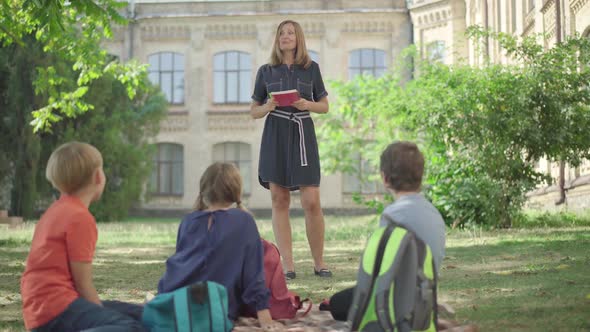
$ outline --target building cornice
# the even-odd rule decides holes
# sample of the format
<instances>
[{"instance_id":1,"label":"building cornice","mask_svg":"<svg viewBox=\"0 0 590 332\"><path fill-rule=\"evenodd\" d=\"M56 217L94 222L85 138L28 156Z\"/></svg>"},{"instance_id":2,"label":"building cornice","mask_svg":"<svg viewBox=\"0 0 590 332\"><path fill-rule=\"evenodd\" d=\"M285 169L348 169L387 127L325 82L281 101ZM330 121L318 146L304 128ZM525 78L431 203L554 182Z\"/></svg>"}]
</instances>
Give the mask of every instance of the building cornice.
<instances>
[{"instance_id":1,"label":"building cornice","mask_svg":"<svg viewBox=\"0 0 590 332\"><path fill-rule=\"evenodd\" d=\"M555 3L555 0L545 0L545 1L541 9L541 11L544 15Z\"/></svg>"},{"instance_id":2,"label":"building cornice","mask_svg":"<svg viewBox=\"0 0 590 332\"><path fill-rule=\"evenodd\" d=\"M578 13L582 8L588 4L589 0L574 0L570 2L570 7L571 11L574 15Z\"/></svg>"},{"instance_id":3,"label":"building cornice","mask_svg":"<svg viewBox=\"0 0 590 332\"><path fill-rule=\"evenodd\" d=\"M264 16L291 15L308 15L359 14L381 14L402 13L406 13L409 11L405 8L385 8L383 9L370 9L348 10L295 10L282 10L263 12L258 12L254 11L248 12L222 12L192 13L185 13L181 14L173 13L159 13L139 14L134 17L135 20L158 19L168 19L173 18L177 19L182 18L217 17Z\"/></svg>"},{"instance_id":4,"label":"building cornice","mask_svg":"<svg viewBox=\"0 0 590 332\"><path fill-rule=\"evenodd\" d=\"M412 20L415 26L420 28L439 25L444 24L453 19L452 12L450 7L443 7L441 8L434 8L437 10L426 11L422 13L417 13L411 12Z\"/></svg>"},{"instance_id":5,"label":"building cornice","mask_svg":"<svg viewBox=\"0 0 590 332\"><path fill-rule=\"evenodd\" d=\"M450 0L423 0L415 4L411 5L408 7L409 11L414 12L423 11L427 11L437 7L444 6L449 6L450 4Z\"/></svg>"},{"instance_id":6,"label":"building cornice","mask_svg":"<svg viewBox=\"0 0 590 332\"><path fill-rule=\"evenodd\" d=\"M141 25L140 30L140 35L142 40L189 40L191 35L189 27L184 25L172 25L152 24L147 25Z\"/></svg>"},{"instance_id":7,"label":"building cornice","mask_svg":"<svg viewBox=\"0 0 590 332\"><path fill-rule=\"evenodd\" d=\"M255 39L257 35L257 29L255 24L211 24L206 27L204 35L206 39L241 39L250 38Z\"/></svg>"},{"instance_id":8,"label":"building cornice","mask_svg":"<svg viewBox=\"0 0 590 332\"><path fill-rule=\"evenodd\" d=\"M392 21L387 21L361 21L345 22L342 31L344 33L380 33L378 32L387 33L391 33L394 29Z\"/></svg>"}]
</instances>

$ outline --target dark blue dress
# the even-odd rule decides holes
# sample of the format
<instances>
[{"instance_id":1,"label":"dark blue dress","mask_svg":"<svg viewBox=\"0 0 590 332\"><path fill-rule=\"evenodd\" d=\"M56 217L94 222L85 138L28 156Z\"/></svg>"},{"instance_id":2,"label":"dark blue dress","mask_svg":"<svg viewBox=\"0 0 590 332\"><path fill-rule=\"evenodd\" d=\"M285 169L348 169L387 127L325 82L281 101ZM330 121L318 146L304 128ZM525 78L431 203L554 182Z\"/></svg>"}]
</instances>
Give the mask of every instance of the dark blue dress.
<instances>
[{"instance_id":1,"label":"dark blue dress","mask_svg":"<svg viewBox=\"0 0 590 332\"><path fill-rule=\"evenodd\" d=\"M158 293L174 291L179 288L201 281L214 281L225 286L228 293L229 310L228 317L233 320L238 318L241 306L247 306L252 310L258 311L269 308L269 290L265 286L262 243L253 217L245 211L238 209L230 209L211 212L201 211L192 212L184 217L179 227L177 239L176 252L166 262L166 270L158 285ZM212 224L208 230L208 217L212 215Z\"/></svg>"},{"instance_id":2,"label":"dark blue dress","mask_svg":"<svg viewBox=\"0 0 590 332\"><path fill-rule=\"evenodd\" d=\"M261 142L259 165L259 181L261 185L268 189L271 182L292 190L297 190L301 186L320 186L320 166L318 148L314 125L313 121L308 111L301 111L291 106L278 108L267 115ZM301 97L310 101L317 101L328 95L325 89L318 63L314 62L306 69L299 65L290 66L285 65L273 66L267 64L260 67L257 74L252 99L263 104L267 101L269 93L293 89L297 89Z\"/></svg>"}]
</instances>

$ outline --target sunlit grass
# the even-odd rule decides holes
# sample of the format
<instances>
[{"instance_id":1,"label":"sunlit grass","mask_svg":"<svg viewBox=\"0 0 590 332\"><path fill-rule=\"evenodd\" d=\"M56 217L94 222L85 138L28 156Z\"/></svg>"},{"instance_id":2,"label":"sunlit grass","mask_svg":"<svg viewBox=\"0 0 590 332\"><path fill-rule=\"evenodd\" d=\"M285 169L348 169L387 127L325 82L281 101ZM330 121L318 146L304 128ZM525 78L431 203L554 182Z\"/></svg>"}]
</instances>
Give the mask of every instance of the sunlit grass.
<instances>
[{"instance_id":1,"label":"sunlit grass","mask_svg":"<svg viewBox=\"0 0 590 332\"><path fill-rule=\"evenodd\" d=\"M439 298L455 307L458 321L475 323L484 331L577 331L590 330L590 301L587 297L590 292L590 226L485 231L481 229L448 231L447 256L443 264L439 287ZM94 265L95 283L102 298L142 302L148 292L154 293L157 283L163 272L165 259L174 251L178 221L142 220L129 223L111 223L99 224L99 239ZM293 218L294 251L296 259L297 278L289 283L289 287L303 297L310 297L316 304L335 292L354 285L360 256L367 238L378 222L375 216L357 216L353 217L326 217L326 240L325 257L335 275L330 281L313 276L313 265L306 238L304 220L300 218ZM32 222L18 228L0 227L0 331L23 331L20 308L19 280L35 226ZM259 219L258 223L260 235L273 241L271 222L267 219Z\"/></svg>"}]
</instances>

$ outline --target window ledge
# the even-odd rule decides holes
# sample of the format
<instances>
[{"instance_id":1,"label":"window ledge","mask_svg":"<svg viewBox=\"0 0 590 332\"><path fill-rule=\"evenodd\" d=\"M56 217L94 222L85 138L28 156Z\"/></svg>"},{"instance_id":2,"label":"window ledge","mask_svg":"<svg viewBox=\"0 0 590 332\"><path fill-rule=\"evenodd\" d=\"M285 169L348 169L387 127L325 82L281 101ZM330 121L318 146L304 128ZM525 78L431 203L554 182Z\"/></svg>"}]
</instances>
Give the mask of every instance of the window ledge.
<instances>
[{"instance_id":1,"label":"window ledge","mask_svg":"<svg viewBox=\"0 0 590 332\"><path fill-rule=\"evenodd\" d=\"M209 109L211 110L207 110L207 114L249 114L251 110L247 109L217 109L219 110L213 109L214 110Z\"/></svg>"},{"instance_id":2,"label":"window ledge","mask_svg":"<svg viewBox=\"0 0 590 332\"><path fill-rule=\"evenodd\" d=\"M257 126L256 122L251 116L249 110L207 110L207 120L208 130L215 131L235 132L236 131L251 131L256 130Z\"/></svg>"},{"instance_id":3,"label":"window ledge","mask_svg":"<svg viewBox=\"0 0 590 332\"><path fill-rule=\"evenodd\" d=\"M168 197L175 198L180 198L184 196L184 193L180 194L164 193L148 193L149 197L160 198L164 198Z\"/></svg>"},{"instance_id":4,"label":"window ledge","mask_svg":"<svg viewBox=\"0 0 590 332\"><path fill-rule=\"evenodd\" d=\"M168 111L167 115L172 116L185 116L189 114L188 110L171 110L169 111Z\"/></svg>"}]
</instances>

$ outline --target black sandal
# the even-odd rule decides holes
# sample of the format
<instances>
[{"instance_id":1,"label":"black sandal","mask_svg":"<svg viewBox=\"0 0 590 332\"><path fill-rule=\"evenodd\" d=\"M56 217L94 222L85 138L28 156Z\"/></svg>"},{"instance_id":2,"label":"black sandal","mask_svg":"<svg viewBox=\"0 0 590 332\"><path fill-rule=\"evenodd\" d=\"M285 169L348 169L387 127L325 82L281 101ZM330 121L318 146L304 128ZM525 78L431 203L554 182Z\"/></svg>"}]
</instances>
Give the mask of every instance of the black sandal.
<instances>
[{"instance_id":1,"label":"black sandal","mask_svg":"<svg viewBox=\"0 0 590 332\"><path fill-rule=\"evenodd\" d=\"M332 273L329 269L325 268L320 269L319 271L314 269L314 274L322 278L330 278L332 277Z\"/></svg>"},{"instance_id":2,"label":"black sandal","mask_svg":"<svg viewBox=\"0 0 590 332\"><path fill-rule=\"evenodd\" d=\"M285 279L287 280L291 280L296 278L296 272L294 271L287 271L285 274Z\"/></svg>"}]
</instances>

